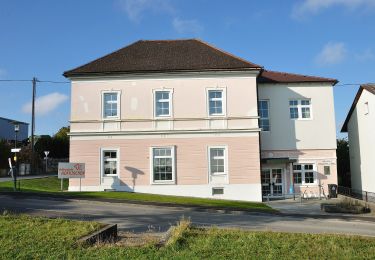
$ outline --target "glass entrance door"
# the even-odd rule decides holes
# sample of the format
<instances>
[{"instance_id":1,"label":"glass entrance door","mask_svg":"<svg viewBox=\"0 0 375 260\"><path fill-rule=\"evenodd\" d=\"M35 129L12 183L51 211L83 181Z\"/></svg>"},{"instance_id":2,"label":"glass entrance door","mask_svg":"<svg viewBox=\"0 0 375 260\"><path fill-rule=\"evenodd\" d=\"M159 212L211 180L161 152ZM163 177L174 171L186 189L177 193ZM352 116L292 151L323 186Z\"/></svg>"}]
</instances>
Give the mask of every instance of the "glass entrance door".
<instances>
[{"instance_id":1,"label":"glass entrance door","mask_svg":"<svg viewBox=\"0 0 375 260\"><path fill-rule=\"evenodd\" d=\"M283 170L280 168L274 168L272 169L263 169L261 172L262 195L263 196L282 196L283 194Z\"/></svg>"}]
</instances>

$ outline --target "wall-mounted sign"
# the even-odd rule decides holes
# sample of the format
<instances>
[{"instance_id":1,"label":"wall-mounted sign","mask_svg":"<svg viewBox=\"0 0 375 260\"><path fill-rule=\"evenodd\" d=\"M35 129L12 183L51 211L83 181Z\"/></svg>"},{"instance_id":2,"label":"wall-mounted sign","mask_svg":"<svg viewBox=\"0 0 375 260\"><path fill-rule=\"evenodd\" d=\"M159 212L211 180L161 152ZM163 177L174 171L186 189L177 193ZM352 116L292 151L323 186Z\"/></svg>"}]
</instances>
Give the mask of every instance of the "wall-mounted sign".
<instances>
[{"instance_id":1,"label":"wall-mounted sign","mask_svg":"<svg viewBox=\"0 0 375 260\"><path fill-rule=\"evenodd\" d=\"M58 178L62 179L65 178L85 178L85 164L83 163L58 163Z\"/></svg>"}]
</instances>

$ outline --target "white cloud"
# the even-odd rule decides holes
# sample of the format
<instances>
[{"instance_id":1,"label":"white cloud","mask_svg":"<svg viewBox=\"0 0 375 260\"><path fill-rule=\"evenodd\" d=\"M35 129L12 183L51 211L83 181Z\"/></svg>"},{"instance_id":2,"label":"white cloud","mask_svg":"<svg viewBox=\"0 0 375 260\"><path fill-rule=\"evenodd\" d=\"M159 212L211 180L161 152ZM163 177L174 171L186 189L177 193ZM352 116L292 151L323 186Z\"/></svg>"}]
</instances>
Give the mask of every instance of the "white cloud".
<instances>
[{"instance_id":1,"label":"white cloud","mask_svg":"<svg viewBox=\"0 0 375 260\"><path fill-rule=\"evenodd\" d=\"M347 54L347 50L345 44L341 42L330 42L325 45L321 51L317 56L315 60L318 65L331 65L340 63L346 58Z\"/></svg>"},{"instance_id":2,"label":"white cloud","mask_svg":"<svg viewBox=\"0 0 375 260\"><path fill-rule=\"evenodd\" d=\"M170 2L169 0L117 0L118 5L127 15L129 19L133 22L139 22L142 18L144 13L148 11L150 11L158 13L167 13L172 14L175 12L174 8Z\"/></svg>"},{"instance_id":3,"label":"white cloud","mask_svg":"<svg viewBox=\"0 0 375 260\"><path fill-rule=\"evenodd\" d=\"M356 10L361 9L361 11L370 8L375 8L375 0L305 0L301 1L293 7L292 13L292 17L298 19L302 19L310 15L314 15L332 7L343 7L350 10Z\"/></svg>"},{"instance_id":4,"label":"white cloud","mask_svg":"<svg viewBox=\"0 0 375 260\"><path fill-rule=\"evenodd\" d=\"M172 24L174 28L178 33L183 34L198 34L203 31L203 26L196 20L195 19L191 20L183 20L179 18L174 18L172 22Z\"/></svg>"},{"instance_id":5,"label":"white cloud","mask_svg":"<svg viewBox=\"0 0 375 260\"><path fill-rule=\"evenodd\" d=\"M56 92L49 94L36 98L35 103L35 111L36 115L46 115L54 110L68 99L68 95L67 97L66 95ZM31 102L27 102L22 108L23 113L31 113L32 107L32 106Z\"/></svg>"},{"instance_id":6,"label":"white cloud","mask_svg":"<svg viewBox=\"0 0 375 260\"><path fill-rule=\"evenodd\" d=\"M355 59L360 62L365 62L375 60L375 53L371 50L373 49L367 49L365 50L361 53L359 53L355 54Z\"/></svg>"}]
</instances>

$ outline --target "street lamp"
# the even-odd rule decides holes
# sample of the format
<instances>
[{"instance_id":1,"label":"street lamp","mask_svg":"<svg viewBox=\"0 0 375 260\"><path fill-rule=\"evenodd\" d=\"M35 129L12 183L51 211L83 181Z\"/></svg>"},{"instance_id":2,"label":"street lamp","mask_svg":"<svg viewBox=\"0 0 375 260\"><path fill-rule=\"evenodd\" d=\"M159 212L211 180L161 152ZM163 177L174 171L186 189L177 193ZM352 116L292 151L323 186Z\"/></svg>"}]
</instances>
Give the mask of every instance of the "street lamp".
<instances>
[{"instance_id":1,"label":"street lamp","mask_svg":"<svg viewBox=\"0 0 375 260\"><path fill-rule=\"evenodd\" d=\"M48 159L48 157L49 151L44 151L45 156L44 160L45 158L46 170L46 175L47 173Z\"/></svg>"},{"instance_id":2,"label":"street lamp","mask_svg":"<svg viewBox=\"0 0 375 260\"><path fill-rule=\"evenodd\" d=\"M17 177L18 171L17 153L17 137L19 130L19 124L16 122L14 122L15 139L14 150L14 151L15 171L13 172L14 188L16 190Z\"/></svg>"}]
</instances>

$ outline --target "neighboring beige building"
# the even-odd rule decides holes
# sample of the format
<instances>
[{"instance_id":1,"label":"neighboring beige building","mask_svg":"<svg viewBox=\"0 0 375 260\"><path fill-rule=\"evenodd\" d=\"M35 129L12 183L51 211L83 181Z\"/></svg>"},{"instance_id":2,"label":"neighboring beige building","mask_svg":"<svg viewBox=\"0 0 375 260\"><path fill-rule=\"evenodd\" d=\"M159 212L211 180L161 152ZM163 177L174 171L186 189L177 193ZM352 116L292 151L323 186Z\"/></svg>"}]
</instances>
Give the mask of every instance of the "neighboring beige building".
<instances>
[{"instance_id":1,"label":"neighboring beige building","mask_svg":"<svg viewBox=\"0 0 375 260\"><path fill-rule=\"evenodd\" d=\"M331 79L268 71L257 65L227 53L199 40L187 40L159 41L138 41L124 48L63 74L72 81L71 96L71 140L70 161L86 163L86 178L82 180L82 190L112 190L255 201L262 201L262 196L283 197L294 192L303 193L307 196L320 196L322 183L325 190L328 183L337 183L336 168L336 142L332 87L338 81ZM70 179L69 190L77 190L79 181Z\"/></svg>"},{"instance_id":2,"label":"neighboring beige building","mask_svg":"<svg viewBox=\"0 0 375 260\"><path fill-rule=\"evenodd\" d=\"M375 172L372 163L375 159L375 138L373 137L375 132L375 84L361 85L355 98L341 131L344 132L348 132L349 142L351 177L351 185L353 189L372 192L375 192Z\"/></svg>"}]
</instances>

